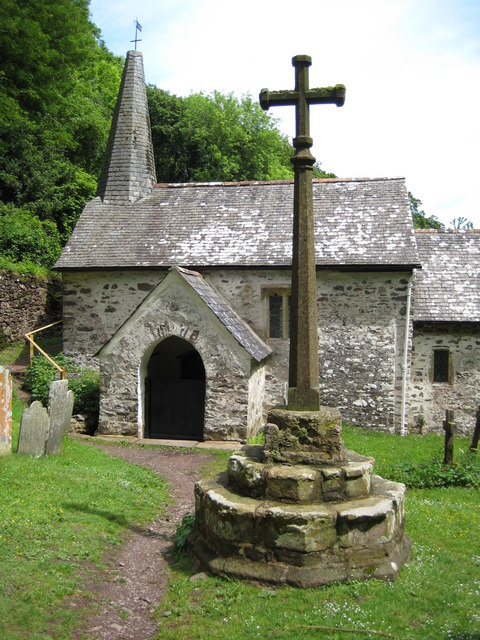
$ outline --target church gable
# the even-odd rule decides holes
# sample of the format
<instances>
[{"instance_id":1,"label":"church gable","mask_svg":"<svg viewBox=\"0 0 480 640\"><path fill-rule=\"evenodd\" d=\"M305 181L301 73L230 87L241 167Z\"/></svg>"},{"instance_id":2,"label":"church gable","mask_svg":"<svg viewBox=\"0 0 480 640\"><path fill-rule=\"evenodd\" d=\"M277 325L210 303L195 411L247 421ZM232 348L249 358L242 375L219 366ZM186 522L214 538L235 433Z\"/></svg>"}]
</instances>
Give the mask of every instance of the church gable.
<instances>
[{"instance_id":1,"label":"church gable","mask_svg":"<svg viewBox=\"0 0 480 640\"><path fill-rule=\"evenodd\" d=\"M148 423L148 386L151 358L159 355L158 348L165 341L172 338L183 341L186 348L196 352L204 368L205 392L205 424L201 439L244 439L261 425L264 377L263 361L271 349L230 309L225 301L196 273L173 267L161 282L145 299L136 310L99 352L102 383L99 432L139 433L145 436ZM193 280L196 288L189 282Z\"/></svg>"},{"instance_id":2,"label":"church gable","mask_svg":"<svg viewBox=\"0 0 480 640\"><path fill-rule=\"evenodd\" d=\"M170 269L167 275L148 296L144 299L140 305L99 351L99 355L106 354L116 349L118 344L121 340L135 332L138 324L145 324L147 316L152 314L151 309L154 308L156 314L159 301L168 300L171 295L170 288L180 287L184 296L187 296L196 308L204 306L205 320L213 322L218 336L219 329L218 322L223 326L223 332L230 342L233 338L237 344L237 351L240 346L249 356L260 362L266 358L271 352L270 348L240 317L217 291L197 272L175 266ZM190 313L194 311L191 305L188 305Z\"/></svg>"}]
</instances>

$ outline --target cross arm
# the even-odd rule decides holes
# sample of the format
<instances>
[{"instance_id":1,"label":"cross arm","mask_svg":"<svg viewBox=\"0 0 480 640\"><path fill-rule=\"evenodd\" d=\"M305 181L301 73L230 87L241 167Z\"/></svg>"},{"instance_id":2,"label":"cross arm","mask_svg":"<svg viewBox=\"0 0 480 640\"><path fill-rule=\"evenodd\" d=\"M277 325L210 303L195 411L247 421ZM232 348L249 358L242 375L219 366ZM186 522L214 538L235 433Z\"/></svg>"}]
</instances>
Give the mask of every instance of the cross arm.
<instances>
[{"instance_id":1,"label":"cross arm","mask_svg":"<svg viewBox=\"0 0 480 640\"><path fill-rule=\"evenodd\" d=\"M338 84L333 87L317 88L307 90L306 93L307 100L309 104L334 104L338 107L342 107L345 101L346 89L345 85L341 84Z\"/></svg>"},{"instance_id":2,"label":"cross arm","mask_svg":"<svg viewBox=\"0 0 480 640\"><path fill-rule=\"evenodd\" d=\"M318 88L308 89L305 93L306 99L309 104L335 104L339 107L344 105L346 90L345 85L339 84L333 87ZM270 106L283 105L294 106L298 104L299 98L299 92L290 90L270 91L265 88L261 90L259 98L262 110L268 110Z\"/></svg>"}]
</instances>

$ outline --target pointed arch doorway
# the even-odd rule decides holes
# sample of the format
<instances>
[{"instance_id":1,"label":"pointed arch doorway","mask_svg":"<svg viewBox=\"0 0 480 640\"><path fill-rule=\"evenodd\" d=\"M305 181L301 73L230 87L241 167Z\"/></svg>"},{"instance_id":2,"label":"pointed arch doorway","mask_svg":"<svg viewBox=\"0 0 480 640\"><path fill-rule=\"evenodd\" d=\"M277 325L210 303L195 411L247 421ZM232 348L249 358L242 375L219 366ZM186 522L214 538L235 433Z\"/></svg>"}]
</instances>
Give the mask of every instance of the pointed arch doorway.
<instances>
[{"instance_id":1,"label":"pointed arch doorway","mask_svg":"<svg viewBox=\"0 0 480 640\"><path fill-rule=\"evenodd\" d=\"M150 357L147 368L147 376L145 382L145 436L149 438L182 439L203 440L206 378L204 365L198 351L187 341L172 335L159 343Z\"/></svg>"}]
</instances>

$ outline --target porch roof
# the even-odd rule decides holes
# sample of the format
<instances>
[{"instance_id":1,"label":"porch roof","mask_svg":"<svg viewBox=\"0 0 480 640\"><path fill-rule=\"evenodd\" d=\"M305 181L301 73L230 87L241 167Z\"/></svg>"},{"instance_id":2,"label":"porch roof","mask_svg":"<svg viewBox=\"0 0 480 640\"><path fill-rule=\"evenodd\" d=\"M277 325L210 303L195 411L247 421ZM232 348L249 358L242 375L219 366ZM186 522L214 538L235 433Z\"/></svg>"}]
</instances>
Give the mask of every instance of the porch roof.
<instances>
[{"instance_id":1,"label":"porch roof","mask_svg":"<svg viewBox=\"0 0 480 640\"><path fill-rule=\"evenodd\" d=\"M271 349L253 330L232 308L219 293L214 290L208 282L204 279L200 273L185 269L181 267L173 267L178 273L197 293L209 308L225 326L238 342L257 362L261 361L271 353Z\"/></svg>"}]
</instances>

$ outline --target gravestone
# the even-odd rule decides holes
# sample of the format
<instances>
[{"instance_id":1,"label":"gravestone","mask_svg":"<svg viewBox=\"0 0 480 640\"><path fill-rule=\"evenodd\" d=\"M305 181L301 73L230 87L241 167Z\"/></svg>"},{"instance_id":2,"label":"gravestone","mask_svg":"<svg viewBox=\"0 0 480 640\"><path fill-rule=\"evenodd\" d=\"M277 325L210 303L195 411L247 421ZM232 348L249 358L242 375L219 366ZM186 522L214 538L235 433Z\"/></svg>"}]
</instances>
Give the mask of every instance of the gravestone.
<instances>
[{"instance_id":1,"label":"gravestone","mask_svg":"<svg viewBox=\"0 0 480 640\"><path fill-rule=\"evenodd\" d=\"M0 366L0 455L8 453L11 453L12 439L12 381L10 373L6 368Z\"/></svg>"},{"instance_id":2,"label":"gravestone","mask_svg":"<svg viewBox=\"0 0 480 640\"><path fill-rule=\"evenodd\" d=\"M457 427L454 416L454 411L450 409L446 409L446 417L443 423L443 428L445 432L444 458L443 463L447 465L453 465L454 449L454 435L456 431Z\"/></svg>"},{"instance_id":3,"label":"gravestone","mask_svg":"<svg viewBox=\"0 0 480 640\"><path fill-rule=\"evenodd\" d=\"M61 453L62 440L64 435L69 429L73 408L73 392L68 390L68 380L58 380L51 383L49 393L49 404L48 411L50 423L47 440L45 448L46 455Z\"/></svg>"},{"instance_id":4,"label":"gravestone","mask_svg":"<svg viewBox=\"0 0 480 640\"><path fill-rule=\"evenodd\" d=\"M34 401L23 413L21 421L17 453L21 455L42 456L45 454L45 447L49 429L50 422L48 412L39 401Z\"/></svg>"},{"instance_id":5,"label":"gravestone","mask_svg":"<svg viewBox=\"0 0 480 640\"><path fill-rule=\"evenodd\" d=\"M472 439L472 443L470 447L470 450L476 454L477 452L478 444L480 437L480 405L477 409L476 414L476 423Z\"/></svg>"}]
</instances>

